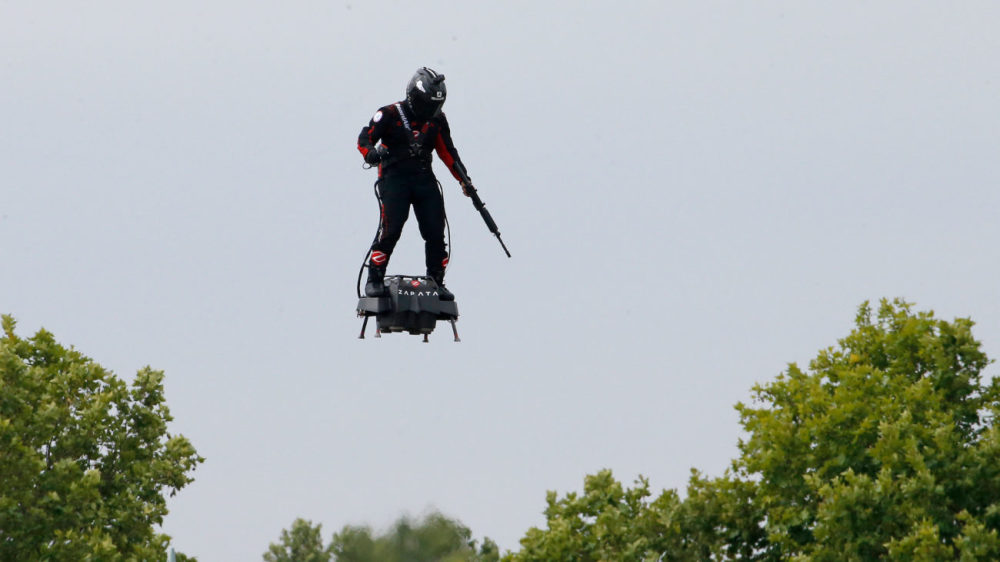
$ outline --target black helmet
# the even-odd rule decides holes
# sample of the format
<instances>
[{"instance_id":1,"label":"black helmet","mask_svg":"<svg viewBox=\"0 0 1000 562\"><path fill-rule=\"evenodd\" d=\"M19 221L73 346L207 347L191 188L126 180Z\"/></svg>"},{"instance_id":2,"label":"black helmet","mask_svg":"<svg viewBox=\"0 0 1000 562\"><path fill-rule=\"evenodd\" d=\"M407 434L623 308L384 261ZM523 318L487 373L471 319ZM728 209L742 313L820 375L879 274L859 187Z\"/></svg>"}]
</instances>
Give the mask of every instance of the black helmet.
<instances>
[{"instance_id":1,"label":"black helmet","mask_svg":"<svg viewBox=\"0 0 1000 562\"><path fill-rule=\"evenodd\" d=\"M417 118L425 120L437 115L440 111L446 97L445 77L426 67L417 70L406 88L406 99Z\"/></svg>"}]
</instances>

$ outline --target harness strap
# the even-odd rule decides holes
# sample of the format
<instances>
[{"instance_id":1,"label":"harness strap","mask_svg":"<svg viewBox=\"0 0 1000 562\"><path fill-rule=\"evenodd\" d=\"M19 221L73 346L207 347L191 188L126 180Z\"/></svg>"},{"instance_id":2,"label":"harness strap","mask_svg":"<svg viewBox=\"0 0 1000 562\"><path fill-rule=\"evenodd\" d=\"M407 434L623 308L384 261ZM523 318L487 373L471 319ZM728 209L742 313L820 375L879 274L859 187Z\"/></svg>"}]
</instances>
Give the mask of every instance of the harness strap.
<instances>
[{"instance_id":1,"label":"harness strap","mask_svg":"<svg viewBox=\"0 0 1000 562\"><path fill-rule=\"evenodd\" d=\"M394 104L399 114L400 119L407 134L408 142L412 145L415 139L414 132L408 119L400 103ZM399 154L394 156L390 153L390 158L386 161L382 163L382 170L387 169L391 166L403 160L417 157L411 152L409 153Z\"/></svg>"},{"instance_id":2,"label":"harness strap","mask_svg":"<svg viewBox=\"0 0 1000 562\"><path fill-rule=\"evenodd\" d=\"M405 114L399 102L395 104L395 106L401 118L403 125L407 132L409 137L411 137L410 142L412 142L412 138L413 134L411 126L408 119Z\"/></svg>"}]
</instances>

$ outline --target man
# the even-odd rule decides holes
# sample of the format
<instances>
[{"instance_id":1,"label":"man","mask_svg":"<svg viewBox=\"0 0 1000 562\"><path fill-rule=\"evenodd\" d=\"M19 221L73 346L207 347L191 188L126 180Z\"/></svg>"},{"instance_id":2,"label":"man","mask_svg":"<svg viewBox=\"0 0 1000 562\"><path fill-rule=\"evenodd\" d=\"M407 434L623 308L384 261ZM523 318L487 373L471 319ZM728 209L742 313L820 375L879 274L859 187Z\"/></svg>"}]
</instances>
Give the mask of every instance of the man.
<instances>
[{"instance_id":1,"label":"man","mask_svg":"<svg viewBox=\"0 0 1000 562\"><path fill-rule=\"evenodd\" d=\"M424 66L416 72L406 88L406 100L381 107L359 135L358 147L366 163L379 168L378 188L381 199L381 226L377 240L373 242L365 292L370 297L387 295L384 278L390 256L400 236L412 204L424 242L427 273L439 285L439 297L443 300L453 300L454 296L444 285L444 274L449 261L445 241L445 217L444 202L431 166L432 151L436 151L439 157L463 187L463 193L469 195L460 177L469 178L453 144L447 119L441 108L446 98L445 77Z\"/></svg>"}]
</instances>

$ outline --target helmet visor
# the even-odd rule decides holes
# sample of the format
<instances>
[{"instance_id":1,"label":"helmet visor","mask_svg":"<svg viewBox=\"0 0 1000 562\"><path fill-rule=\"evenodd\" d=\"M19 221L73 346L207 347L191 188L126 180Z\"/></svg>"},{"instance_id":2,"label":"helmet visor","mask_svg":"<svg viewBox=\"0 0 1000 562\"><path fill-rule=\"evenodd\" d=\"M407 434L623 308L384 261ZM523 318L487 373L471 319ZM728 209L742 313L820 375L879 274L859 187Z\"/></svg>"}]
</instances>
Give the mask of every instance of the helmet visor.
<instances>
[{"instance_id":1,"label":"helmet visor","mask_svg":"<svg viewBox=\"0 0 1000 562\"><path fill-rule=\"evenodd\" d=\"M433 100L422 96L414 95L410 101L411 107L418 118L425 119L435 116L440 113L444 100Z\"/></svg>"}]
</instances>

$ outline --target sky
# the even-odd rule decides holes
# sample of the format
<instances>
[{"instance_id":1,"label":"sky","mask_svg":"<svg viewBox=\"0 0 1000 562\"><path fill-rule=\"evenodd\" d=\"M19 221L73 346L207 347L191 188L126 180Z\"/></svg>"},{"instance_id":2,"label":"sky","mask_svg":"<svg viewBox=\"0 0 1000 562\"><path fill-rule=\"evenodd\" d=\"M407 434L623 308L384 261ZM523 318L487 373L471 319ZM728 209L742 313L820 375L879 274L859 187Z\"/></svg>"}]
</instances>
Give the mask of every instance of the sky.
<instances>
[{"instance_id":1,"label":"sky","mask_svg":"<svg viewBox=\"0 0 1000 562\"><path fill-rule=\"evenodd\" d=\"M849 333L861 302L900 297L943 318L970 317L989 356L1000 357L997 241L1000 237L1000 5L994 2L602 2L195 2L36 2L0 0L0 310L15 317L22 336L42 327L127 380L145 365L164 370L172 433L187 435L206 461L173 499L162 528L176 549L204 560L256 560L297 516L322 524L325 539L348 523L386 529L398 516L438 510L512 550L529 527L544 525L545 491L579 491L585 476L607 467L627 485L643 474L655 490L684 488L692 468L718 476L736 455L741 429L733 406L794 362L802 364ZM408 334L358 340L355 287L359 268L378 223L373 171L362 169L356 136L378 107L401 100L409 77L422 65L446 75L448 116L456 146L513 255L509 260L439 161L453 242L447 286L458 296L460 344L443 323L426 344ZM389 273L422 274L423 243L411 217L389 266Z\"/></svg>"}]
</instances>

